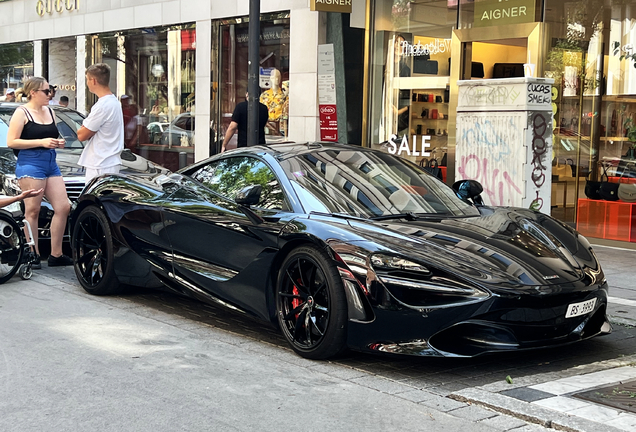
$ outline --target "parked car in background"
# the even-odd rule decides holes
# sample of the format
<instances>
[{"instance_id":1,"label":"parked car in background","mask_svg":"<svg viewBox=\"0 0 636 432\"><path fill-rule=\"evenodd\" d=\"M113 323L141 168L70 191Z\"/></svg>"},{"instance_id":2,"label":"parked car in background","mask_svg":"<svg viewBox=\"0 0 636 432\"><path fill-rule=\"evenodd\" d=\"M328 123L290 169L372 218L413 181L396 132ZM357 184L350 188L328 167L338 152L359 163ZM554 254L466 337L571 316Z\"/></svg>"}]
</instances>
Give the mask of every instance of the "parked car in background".
<instances>
[{"instance_id":1,"label":"parked car in background","mask_svg":"<svg viewBox=\"0 0 636 432\"><path fill-rule=\"evenodd\" d=\"M84 118L82 114L72 109L59 106L51 106L56 115L58 129L66 141L65 148L56 150L57 154L56 158L65 182L67 193L71 202L75 202L85 186L85 169L77 164L84 146L83 142L78 139L77 132L82 125ZM17 159L12 149L8 148L6 140L9 122L15 110L21 104L15 103L0 103L0 195L17 196L21 191L15 173ZM167 170L126 149L121 153L123 174L152 175L158 173L167 172ZM53 212L52 206L43 198L40 214L39 223L40 238L50 238L49 227Z\"/></svg>"},{"instance_id":2,"label":"parked car in background","mask_svg":"<svg viewBox=\"0 0 636 432\"><path fill-rule=\"evenodd\" d=\"M163 131L161 137L161 144L171 146L194 146L194 139L195 117L189 112L178 115L168 126L163 126Z\"/></svg>"}]
</instances>

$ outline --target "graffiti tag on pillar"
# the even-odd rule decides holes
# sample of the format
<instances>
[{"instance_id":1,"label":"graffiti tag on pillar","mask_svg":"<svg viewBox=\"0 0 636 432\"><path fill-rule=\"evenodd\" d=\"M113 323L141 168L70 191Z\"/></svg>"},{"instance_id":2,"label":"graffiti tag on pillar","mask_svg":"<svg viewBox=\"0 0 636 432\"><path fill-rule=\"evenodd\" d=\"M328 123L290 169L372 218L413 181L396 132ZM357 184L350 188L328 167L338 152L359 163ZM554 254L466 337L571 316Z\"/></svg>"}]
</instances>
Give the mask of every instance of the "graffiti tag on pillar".
<instances>
[{"instance_id":1,"label":"graffiti tag on pillar","mask_svg":"<svg viewBox=\"0 0 636 432\"><path fill-rule=\"evenodd\" d=\"M36 4L36 11L39 16L43 16L48 13L48 14L52 14L54 12L61 13L65 10L70 11L79 10L80 4L80 0L38 0Z\"/></svg>"},{"instance_id":2,"label":"graffiti tag on pillar","mask_svg":"<svg viewBox=\"0 0 636 432\"><path fill-rule=\"evenodd\" d=\"M547 145L544 136L547 130L547 123L545 118L542 113L538 113L533 116L532 125L533 128L532 133L532 152L533 158L531 163L533 167L531 178L535 186L539 188L545 183L545 174L544 172L547 168L543 164L544 156L547 149Z\"/></svg>"},{"instance_id":3,"label":"graffiti tag on pillar","mask_svg":"<svg viewBox=\"0 0 636 432\"><path fill-rule=\"evenodd\" d=\"M538 211L542 209L544 201L539 195L539 191L537 189L536 193L536 197L531 203L529 207L532 210Z\"/></svg>"}]
</instances>

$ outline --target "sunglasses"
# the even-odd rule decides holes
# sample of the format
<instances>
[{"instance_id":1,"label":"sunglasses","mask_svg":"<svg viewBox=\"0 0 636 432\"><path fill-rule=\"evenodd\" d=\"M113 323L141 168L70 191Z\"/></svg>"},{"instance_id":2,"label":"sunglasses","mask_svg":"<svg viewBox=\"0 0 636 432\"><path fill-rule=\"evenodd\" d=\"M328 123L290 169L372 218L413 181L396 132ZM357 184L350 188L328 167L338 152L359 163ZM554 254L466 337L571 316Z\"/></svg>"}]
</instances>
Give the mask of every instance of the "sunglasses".
<instances>
[{"instance_id":1,"label":"sunglasses","mask_svg":"<svg viewBox=\"0 0 636 432\"><path fill-rule=\"evenodd\" d=\"M38 90L36 91L40 91L47 95L47 96L51 94L51 90L49 89L44 89L42 90Z\"/></svg>"}]
</instances>

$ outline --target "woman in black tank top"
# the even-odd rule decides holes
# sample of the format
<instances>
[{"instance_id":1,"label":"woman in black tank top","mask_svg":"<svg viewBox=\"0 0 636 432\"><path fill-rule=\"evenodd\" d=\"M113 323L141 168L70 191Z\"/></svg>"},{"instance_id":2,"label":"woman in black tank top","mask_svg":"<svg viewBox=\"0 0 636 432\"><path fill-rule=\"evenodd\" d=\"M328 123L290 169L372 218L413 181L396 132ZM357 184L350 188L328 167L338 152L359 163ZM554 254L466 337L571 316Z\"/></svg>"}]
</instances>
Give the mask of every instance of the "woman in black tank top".
<instances>
[{"instance_id":1,"label":"woman in black tank top","mask_svg":"<svg viewBox=\"0 0 636 432\"><path fill-rule=\"evenodd\" d=\"M7 136L7 145L17 153L16 176L22 190L36 189L44 192L25 200L25 217L31 226L38 258L33 268L39 268L38 229L38 220L43 194L53 207L54 214L51 224L51 253L48 260L49 266L71 265L73 260L62 254L62 240L70 207L63 179L55 159L55 149L64 147L64 140L59 137L59 132L56 125L53 110L48 107L50 88L45 78L35 77L28 80L24 86L24 92L29 100L26 104L17 108L11 119Z\"/></svg>"}]
</instances>

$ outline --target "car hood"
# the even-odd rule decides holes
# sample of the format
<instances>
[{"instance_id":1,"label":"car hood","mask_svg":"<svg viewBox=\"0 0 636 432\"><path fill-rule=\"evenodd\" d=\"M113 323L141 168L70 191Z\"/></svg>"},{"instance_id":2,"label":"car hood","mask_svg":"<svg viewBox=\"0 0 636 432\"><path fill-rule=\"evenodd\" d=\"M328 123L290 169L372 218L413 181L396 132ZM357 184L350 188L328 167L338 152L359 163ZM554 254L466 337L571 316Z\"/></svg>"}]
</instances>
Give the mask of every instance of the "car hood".
<instances>
[{"instance_id":1,"label":"car hood","mask_svg":"<svg viewBox=\"0 0 636 432\"><path fill-rule=\"evenodd\" d=\"M446 270L452 271L480 283L540 286L569 283L581 280L585 275L582 266L568 249L550 232L528 215L504 208L481 208L482 216L456 218L450 217L420 218L416 220L365 221L349 220L349 225L359 235L387 248L387 253L393 253Z\"/></svg>"},{"instance_id":2,"label":"car hood","mask_svg":"<svg viewBox=\"0 0 636 432\"><path fill-rule=\"evenodd\" d=\"M144 158L129 151L125 150L121 153L122 164L121 173L128 175L152 175L160 173L168 173L168 170ZM61 151L57 150L56 161L64 178L79 177L84 177L85 173L84 167L77 164L83 149L66 149Z\"/></svg>"}]
</instances>

